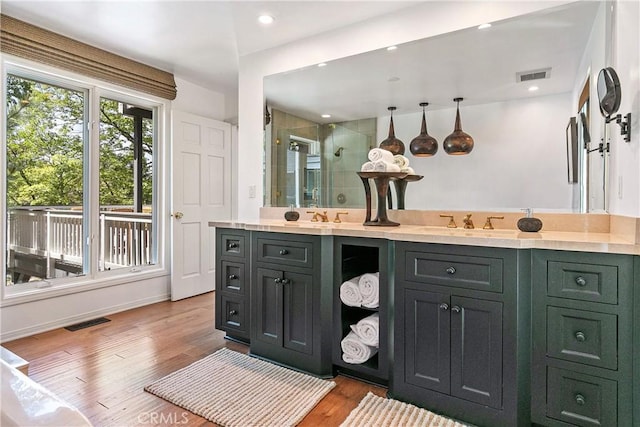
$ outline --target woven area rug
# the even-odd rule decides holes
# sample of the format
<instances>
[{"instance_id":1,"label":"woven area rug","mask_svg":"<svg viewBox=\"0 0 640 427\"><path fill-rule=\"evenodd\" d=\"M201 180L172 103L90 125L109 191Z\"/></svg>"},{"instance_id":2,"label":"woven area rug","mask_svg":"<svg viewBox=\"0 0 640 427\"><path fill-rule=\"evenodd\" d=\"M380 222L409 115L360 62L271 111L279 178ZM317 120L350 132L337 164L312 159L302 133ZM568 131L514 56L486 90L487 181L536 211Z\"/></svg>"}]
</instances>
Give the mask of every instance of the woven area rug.
<instances>
[{"instance_id":1,"label":"woven area rug","mask_svg":"<svg viewBox=\"0 0 640 427\"><path fill-rule=\"evenodd\" d=\"M224 348L147 386L145 390L206 419L222 426L294 426L335 386L334 382L320 379Z\"/></svg>"},{"instance_id":2,"label":"woven area rug","mask_svg":"<svg viewBox=\"0 0 640 427\"><path fill-rule=\"evenodd\" d=\"M381 397L369 392L341 425L340 427L359 427L372 426L381 427L385 426L392 427L466 427L466 425L456 421L433 413L427 410L419 408L415 406L395 400Z\"/></svg>"}]
</instances>

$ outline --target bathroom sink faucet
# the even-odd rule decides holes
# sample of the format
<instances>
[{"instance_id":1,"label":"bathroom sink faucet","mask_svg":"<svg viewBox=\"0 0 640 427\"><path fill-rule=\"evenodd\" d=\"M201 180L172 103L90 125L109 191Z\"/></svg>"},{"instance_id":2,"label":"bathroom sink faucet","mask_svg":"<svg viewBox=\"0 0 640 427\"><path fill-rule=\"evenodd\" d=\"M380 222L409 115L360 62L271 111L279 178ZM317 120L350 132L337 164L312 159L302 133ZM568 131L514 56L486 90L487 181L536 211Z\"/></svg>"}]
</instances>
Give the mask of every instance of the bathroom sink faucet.
<instances>
[{"instance_id":1,"label":"bathroom sink faucet","mask_svg":"<svg viewBox=\"0 0 640 427\"><path fill-rule=\"evenodd\" d=\"M311 222L318 222L320 217L321 222L329 222L327 214L327 210L322 213L313 211L307 211L307 213L309 213L313 214L313 216L311 220Z\"/></svg>"},{"instance_id":2,"label":"bathroom sink faucet","mask_svg":"<svg viewBox=\"0 0 640 427\"><path fill-rule=\"evenodd\" d=\"M454 217L453 215L448 215L440 214L440 217L445 218L449 218L449 223L447 224L447 228L457 228L457 226L455 222Z\"/></svg>"},{"instance_id":3,"label":"bathroom sink faucet","mask_svg":"<svg viewBox=\"0 0 640 427\"><path fill-rule=\"evenodd\" d=\"M332 221L335 223L341 223L342 221L340 217L340 215L348 215L348 212L337 212L334 220Z\"/></svg>"},{"instance_id":4,"label":"bathroom sink faucet","mask_svg":"<svg viewBox=\"0 0 640 427\"><path fill-rule=\"evenodd\" d=\"M504 219L504 216L488 216L485 223L483 227L483 229L488 229L492 230L494 229L491 219Z\"/></svg>"},{"instance_id":5,"label":"bathroom sink faucet","mask_svg":"<svg viewBox=\"0 0 640 427\"><path fill-rule=\"evenodd\" d=\"M471 219L472 214L466 214L463 220L464 225L464 229L474 229L474 225L472 220Z\"/></svg>"}]
</instances>

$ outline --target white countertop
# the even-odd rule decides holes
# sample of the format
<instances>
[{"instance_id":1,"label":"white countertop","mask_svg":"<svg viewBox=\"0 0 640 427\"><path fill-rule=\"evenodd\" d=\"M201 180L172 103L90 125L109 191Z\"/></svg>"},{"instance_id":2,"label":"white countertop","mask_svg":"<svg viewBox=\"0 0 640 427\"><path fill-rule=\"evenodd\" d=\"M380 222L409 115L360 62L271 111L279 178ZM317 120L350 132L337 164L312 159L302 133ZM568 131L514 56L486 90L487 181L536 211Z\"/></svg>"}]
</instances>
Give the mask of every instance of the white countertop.
<instances>
[{"instance_id":1,"label":"white countertop","mask_svg":"<svg viewBox=\"0 0 640 427\"><path fill-rule=\"evenodd\" d=\"M563 231L544 231L528 233L517 230L501 229L487 230L480 228L470 229L458 228L452 229L441 226L403 225L391 227L381 226L365 226L361 224L349 222L336 223L330 222L325 223L305 221L288 222L284 220L262 220L253 222L235 222L213 221L208 224L213 227L232 228L256 231L316 235L327 235L372 238L383 238L387 240L463 245L525 249L543 249L640 255L640 245L636 244L633 236L606 233Z\"/></svg>"}]
</instances>

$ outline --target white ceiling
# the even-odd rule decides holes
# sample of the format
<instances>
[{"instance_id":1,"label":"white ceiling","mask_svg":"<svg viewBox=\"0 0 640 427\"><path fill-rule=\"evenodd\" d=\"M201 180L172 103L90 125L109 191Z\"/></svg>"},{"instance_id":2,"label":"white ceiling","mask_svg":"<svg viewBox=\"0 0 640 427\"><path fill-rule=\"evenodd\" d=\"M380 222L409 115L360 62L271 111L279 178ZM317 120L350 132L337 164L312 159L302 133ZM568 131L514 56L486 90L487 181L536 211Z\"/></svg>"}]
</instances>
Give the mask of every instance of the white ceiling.
<instances>
[{"instance_id":1,"label":"white ceiling","mask_svg":"<svg viewBox=\"0 0 640 427\"><path fill-rule=\"evenodd\" d=\"M271 48L358 22L412 5L415 1L228 1L202 0L198 1L160 0L106 0L100 1L74 0L1 0L0 9L2 13L126 57L166 70L201 86L229 94L237 92L239 56ZM275 17L275 23L268 27L257 23L257 16L265 13Z\"/></svg>"}]
</instances>

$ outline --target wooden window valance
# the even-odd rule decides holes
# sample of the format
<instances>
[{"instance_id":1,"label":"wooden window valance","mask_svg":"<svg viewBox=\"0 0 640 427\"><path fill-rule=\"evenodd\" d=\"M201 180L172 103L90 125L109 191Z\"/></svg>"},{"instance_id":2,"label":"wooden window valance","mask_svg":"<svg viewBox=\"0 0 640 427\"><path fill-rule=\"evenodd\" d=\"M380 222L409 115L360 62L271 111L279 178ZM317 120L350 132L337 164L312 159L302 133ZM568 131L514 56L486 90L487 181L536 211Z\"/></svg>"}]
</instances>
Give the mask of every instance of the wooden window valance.
<instances>
[{"instance_id":1,"label":"wooden window valance","mask_svg":"<svg viewBox=\"0 0 640 427\"><path fill-rule=\"evenodd\" d=\"M27 23L5 15L0 14L0 50L5 53L46 64L77 73L171 100L176 98L176 87L173 74L126 58Z\"/></svg>"}]
</instances>

